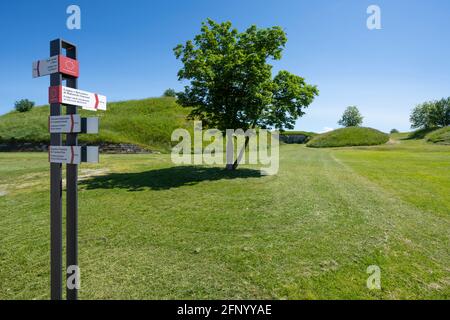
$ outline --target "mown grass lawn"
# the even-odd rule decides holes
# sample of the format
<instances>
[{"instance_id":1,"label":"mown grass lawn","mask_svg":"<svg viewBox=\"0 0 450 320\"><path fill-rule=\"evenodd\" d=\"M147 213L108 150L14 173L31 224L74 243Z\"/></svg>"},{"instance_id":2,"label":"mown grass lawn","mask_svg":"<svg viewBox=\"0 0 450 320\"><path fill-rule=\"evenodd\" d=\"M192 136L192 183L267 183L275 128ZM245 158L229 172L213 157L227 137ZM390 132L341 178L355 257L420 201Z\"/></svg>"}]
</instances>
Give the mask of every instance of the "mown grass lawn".
<instances>
[{"instance_id":1,"label":"mown grass lawn","mask_svg":"<svg viewBox=\"0 0 450 320\"><path fill-rule=\"evenodd\" d=\"M196 299L200 298L353 299L450 299L450 198L450 147L426 145L421 141L401 141L387 146L335 149L312 149L297 145L281 146L280 173L275 176L259 176L258 171L245 166L235 173L228 173L218 168L192 167L173 167L169 155L103 155L99 165L82 165L80 173L84 180L80 183L79 204L79 260L82 277L80 299ZM49 195L47 154L0 153L0 299L49 299ZM381 269L381 290L368 290L366 268L377 264Z\"/></svg>"}]
</instances>

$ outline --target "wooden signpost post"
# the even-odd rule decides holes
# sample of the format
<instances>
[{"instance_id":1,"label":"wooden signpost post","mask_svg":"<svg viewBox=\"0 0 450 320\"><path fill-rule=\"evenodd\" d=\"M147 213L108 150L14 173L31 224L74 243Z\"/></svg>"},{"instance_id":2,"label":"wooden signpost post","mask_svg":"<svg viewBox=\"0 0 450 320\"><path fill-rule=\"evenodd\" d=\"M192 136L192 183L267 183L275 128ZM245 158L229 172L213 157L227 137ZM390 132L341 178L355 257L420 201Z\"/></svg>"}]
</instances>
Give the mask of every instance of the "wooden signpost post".
<instances>
[{"instance_id":1,"label":"wooden signpost post","mask_svg":"<svg viewBox=\"0 0 450 320\"><path fill-rule=\"evenodd\" d=\"M77 47L59 38L50 42L50 59L40 60L33 63L32 72L34 78L43 76L50 75L49 101L50 107L49 127L50 135L49 157L50 167L50 191L51 271L51 300L62 300L63 279L62 274L63 269L62 258L62 165L66 164L66 266L67 270L71 267L78 269L78 193L77 189L78 177L78 165L83 162L98 162L98 147L86 147L78 146L78 133L98 133L98 118L81 118L77 113L78 108L95 111L100 110L106 110L106 97L96 94L78 90L79 64L77 60ZM67 300L77 300L78 288L66 286ZM66 105L66 115L61 115L61 105ZM65 146L62 143L62 134L66 134ZM67 280L71 275L67 272Z\"/></svg>"}]
</instances>

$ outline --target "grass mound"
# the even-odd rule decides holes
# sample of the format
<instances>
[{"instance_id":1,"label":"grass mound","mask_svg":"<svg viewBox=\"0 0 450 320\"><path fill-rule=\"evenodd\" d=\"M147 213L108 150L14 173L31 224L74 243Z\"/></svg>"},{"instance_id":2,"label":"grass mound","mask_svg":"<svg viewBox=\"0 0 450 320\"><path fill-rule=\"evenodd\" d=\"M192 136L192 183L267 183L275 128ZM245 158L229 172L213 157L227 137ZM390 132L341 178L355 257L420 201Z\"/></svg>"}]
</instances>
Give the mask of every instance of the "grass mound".
<instances>
[{"instance_id":1,"label":"grass mound","mask_svg":"<svg viewBox=\"0 0 450 320\"><path fill-rule=\"evenodd\" d=\"M409 133L409 135L405 138L408 140L420 140L425 138L426 136L434 131L435 131L439 128L422 128L424 129L419 129L415 131Z\"/></svg>"},{"instance_id":2,"label":"grass mound","mask_svg":"<svg viewBox=\"0 0 450 320\"><path fill-rule=\"evenodd\" d=\"M375 129L370 128L358 127L351 127L339 129L316 136L310 141L307 144L308 147L320 148L333 147L362 146L378 145L386 143L389 139L388 135Z\"/></svg>"},{"instance_id":3,"label":"grass mound","mask_svg":"<svg viewBox=\"0 0 450 320\"><path fill-rule=\"evenodd\" d=\"M440 144L450 145L450 126L448 126L431 132L426 135L425 139L428 143L429 142Z\"/></svg>"},{"instance_id":4,"label":"grass mound","mask_svg":"<svg viewBox=\"0 0 450 320\"><path fill-rule=\"evenodd\" d=\"M174 98L151 98L142 100L134 100L109 103L107 111L92 112L80 110L80 114L85 117L100 117L100 127L99 134L93 135L79 135L79 143L132 143L148 149L166 152L171 149L171 135L173 130L177 128L188 128L186 117L188 110L179 106ZM35 108L28 112L22 113L14 111L0 117L0 142L24 142L49 143L48 123L49 105Z\"/></svg>"},{"instance_id":5,"label":"grass mound","mask_svg":"<svg viewBox=\"0 0 450 320\"><path fill-rule=\"evenodd\" d=\"M311 137L311 138L317 135L317 133L305 131L285 131L280 133L282 135L288 136L295 135L303 135L307 137Z\"/></svg>"}]
</instances>

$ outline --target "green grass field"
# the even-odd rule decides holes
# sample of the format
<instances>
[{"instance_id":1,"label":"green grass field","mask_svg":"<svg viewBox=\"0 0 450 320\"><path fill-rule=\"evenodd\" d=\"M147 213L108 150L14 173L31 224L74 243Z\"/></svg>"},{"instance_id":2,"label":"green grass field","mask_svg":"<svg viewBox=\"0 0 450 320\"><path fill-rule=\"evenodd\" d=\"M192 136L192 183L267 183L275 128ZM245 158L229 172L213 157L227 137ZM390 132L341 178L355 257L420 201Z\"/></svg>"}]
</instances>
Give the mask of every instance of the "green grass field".
<instances>
[{"instance_id":1,"label":"green grass field","mask_svg":"<svg viewBox=\"0 0 450 320\"><path fill-rule=\"evenodd\" d=\"M317 149L296 145L282 145L280 151L280 173L275 176L260 176L256 169L245 165L235 173L212 167L176 167L171 164L169 155L103 155L99 165L82 165L80 171L79 214L79 262L81 270L81 299L195 299L199 298L352 299L450 299L450 169L450 150L448 146L427 144L421 140L395 140L383 146L333 149ZM0 153L0 299L49 299L49 181L47 155L42 153ZM381 269L381 290L368 290L366 268L377 264Z\"/></svg>"}]
</instances>

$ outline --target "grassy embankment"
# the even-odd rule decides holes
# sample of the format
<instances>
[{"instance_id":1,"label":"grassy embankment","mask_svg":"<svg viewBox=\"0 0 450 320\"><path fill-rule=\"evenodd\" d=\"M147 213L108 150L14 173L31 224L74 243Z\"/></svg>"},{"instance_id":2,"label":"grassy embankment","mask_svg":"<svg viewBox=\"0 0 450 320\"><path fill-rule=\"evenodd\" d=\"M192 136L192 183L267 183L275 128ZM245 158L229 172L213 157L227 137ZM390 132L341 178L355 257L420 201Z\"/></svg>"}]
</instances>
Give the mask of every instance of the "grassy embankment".
<instances>
[{"instance_id":1,"label":"grassy embankment","mask_svg":"<svg viewBox=\"0 0 450 320\"><path fill-rule=\"evenodd\" d=\"M152 98L147 99L108 103L108 111L91 112L80 110L81 116L100 117L100 129L98 135L80 135L80 143L98 144L103 143L128 143L135 144L148 149L167 153L171 147L170 137L175 128L187 128L192 131L192 124L186 121L187 109L180 107L173 98ZM14 111L0 117L0 142L10 142L14 141L25 142L38 142L49 143L48 122L49 106L34 107L30 112L22 113Z\"/></svg>"},{"instance_id":2,"label":"grassy embankment","mask_svg":"<svg viewBox=\"0 0 450 320\"><path fill-rule=\"evenodd\" d=\"M389 139L388 135L377 130L376 129L360 127L350 127L338 129L315 136L314 138L307 143L307 147L320 148L337 147L360 146L367 146L385 144Z\"/></svg>"}]
</instances>

